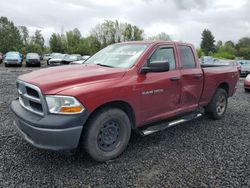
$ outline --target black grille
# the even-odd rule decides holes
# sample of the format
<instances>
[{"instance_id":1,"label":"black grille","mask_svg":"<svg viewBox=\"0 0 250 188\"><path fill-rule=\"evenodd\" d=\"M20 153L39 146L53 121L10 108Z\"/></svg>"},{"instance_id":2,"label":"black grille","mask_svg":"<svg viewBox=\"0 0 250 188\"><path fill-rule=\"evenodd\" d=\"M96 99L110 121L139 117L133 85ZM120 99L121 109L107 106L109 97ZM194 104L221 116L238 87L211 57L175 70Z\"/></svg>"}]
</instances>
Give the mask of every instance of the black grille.
<instances>
[{"instance_id":1,"label":"black grille","mask_svg":"<svg viewBox=\"0 0 250 188\"><path fill-rule=\"evenodd\" d=\"M26 88L27 94L33 97L38 98L39 98L39 95L37 91L31 88L27 87Z\"/></svg>"},{"instance_id":2,"label":"black grille","mask_svg":"<svg viewBox=\"0 0 250 188\"><path fill-rule=\"evenodd\" d=\"M40 103L32 102L34 101L29 101L30 105L30 106L33 110L42 112L43 110L42 105Z\"/></svg>"}]
</instances>

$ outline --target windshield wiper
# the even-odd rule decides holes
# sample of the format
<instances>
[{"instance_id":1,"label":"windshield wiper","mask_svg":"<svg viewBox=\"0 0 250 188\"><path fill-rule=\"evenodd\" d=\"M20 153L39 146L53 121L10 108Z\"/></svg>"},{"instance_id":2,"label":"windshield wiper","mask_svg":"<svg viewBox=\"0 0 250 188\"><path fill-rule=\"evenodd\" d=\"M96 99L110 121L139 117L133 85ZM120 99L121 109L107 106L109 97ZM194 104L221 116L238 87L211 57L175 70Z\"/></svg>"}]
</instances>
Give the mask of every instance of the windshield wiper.
<instances>
[{"instance_id":1,"label":"windshield wiper","mask_svg":"<svg viewBox=\"0 0 250 188\"><path fill-rule=\"evenodd\" d=\"M99 64L95 64L101 66L106 67L115 68L112 66L103 64L97 63Z\"/></svg>"}]
</instances>

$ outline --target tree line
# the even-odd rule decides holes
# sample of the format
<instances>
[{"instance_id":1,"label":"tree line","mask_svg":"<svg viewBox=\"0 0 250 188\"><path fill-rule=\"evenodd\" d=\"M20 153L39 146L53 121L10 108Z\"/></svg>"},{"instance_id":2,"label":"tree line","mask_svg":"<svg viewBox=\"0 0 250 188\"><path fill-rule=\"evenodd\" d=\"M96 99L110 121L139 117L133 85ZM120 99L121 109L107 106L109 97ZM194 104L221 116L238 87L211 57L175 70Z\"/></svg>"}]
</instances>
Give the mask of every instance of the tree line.
<instances>
[{"instance_id":1,"label":"tree line","mask_svg":"<svg viewBox=\"0 0 250 188\"><path fill-rule=\"evenodd\" d=\"M211 31L207 29L204 29L202 33L201 43L200 48L197 49L197 50L199 57L206 55L207 56L211 56L217 58L231 59L235 59L236 57L250 60L250 37L244 37L240 39L237 43L233 43L235 42L229 40L224 43L220 40L216 42L215 43L215 38Z\"/></svg>"},{"instance_id":2,"label":"tree line","mask_svg":"<svg viewBox=\"0 0 250 188\"><path fill-rule=\"evenodd\" d=\"M169 41L172 39L164 31L156 35L145 38L143 29L139 28L138 26L127 23L117 22L119 21L106 20L102 23L96 25L90 32L89 36L83 37L78 28L62 33L53 33L49 39L49 46L45 46L45 41L40 30L36 30L34 34L30 35L26 26L15 26L13 22L6 17L0 17L0 52L5 53L9 51L18 51L24 54L31 52L36 52L40 54L53 52L68 53L76 53L84 55L92 55L106 46L114 43L147 39L152 40L165 40ZM248 37L241 38L237 43L230 41L224 43L220 40L216 42L212 32L206 29L202 32L201 44L197 51L199 56L207 55L219 58L233 59L236 57L241 57L245 59L250 59L250 38Z\"/></svg>"}]
</instances>

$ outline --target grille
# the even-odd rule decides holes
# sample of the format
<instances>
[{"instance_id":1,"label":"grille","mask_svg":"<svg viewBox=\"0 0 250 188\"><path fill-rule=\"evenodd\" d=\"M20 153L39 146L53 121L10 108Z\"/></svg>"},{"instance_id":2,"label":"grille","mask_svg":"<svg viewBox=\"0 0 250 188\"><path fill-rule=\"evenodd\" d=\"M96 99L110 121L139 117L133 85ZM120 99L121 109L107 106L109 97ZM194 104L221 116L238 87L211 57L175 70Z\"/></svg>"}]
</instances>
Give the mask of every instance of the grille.
<instances>
[{"instance_id":1,"label":"grille","mask_svg":"<svg viewBox=\"0 0 250 188\"><path fill-rule=\"evenodd\" d=\"M18 60L7 60L7 62L11 64L15 64L18 63Z\"/></svg>"},{"instance_id":2,"label":"grille","mask_svg":"<svg viewBox=\"0 0 250 188\"><path fill-rule=\"evenodd\" d=\"M17 81L17 86L19 97L19 101L22 106L27 110L36 114L43 116L45 111L46 106L45 103L44 98L40 90L37 86L21 81Z\"/></svg>"}]
</instances>

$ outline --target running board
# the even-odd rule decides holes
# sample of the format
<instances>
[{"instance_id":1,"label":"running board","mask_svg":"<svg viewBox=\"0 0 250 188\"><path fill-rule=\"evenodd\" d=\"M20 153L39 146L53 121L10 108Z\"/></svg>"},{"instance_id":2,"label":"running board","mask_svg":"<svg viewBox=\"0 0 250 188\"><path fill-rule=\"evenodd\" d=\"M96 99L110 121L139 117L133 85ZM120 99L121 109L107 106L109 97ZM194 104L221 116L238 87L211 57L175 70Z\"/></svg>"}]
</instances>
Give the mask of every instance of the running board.
<instances>
[{"instance_id":1,"label":"running board","mask_svg":"<svg viewBox=\"0 0 250 188\"><path fill-rule=\"evenodd\" d=\"M174 120L170 122L165 122L155 125L148 127L145 129L139 130L142 135L144 136L160 131L176 125L196 119L202 116L202 113L194 113L190 114L182 116L178 119Z\"/></svg>"}]
</instances>

